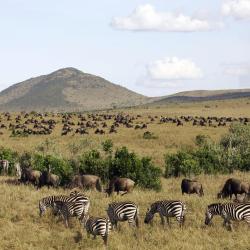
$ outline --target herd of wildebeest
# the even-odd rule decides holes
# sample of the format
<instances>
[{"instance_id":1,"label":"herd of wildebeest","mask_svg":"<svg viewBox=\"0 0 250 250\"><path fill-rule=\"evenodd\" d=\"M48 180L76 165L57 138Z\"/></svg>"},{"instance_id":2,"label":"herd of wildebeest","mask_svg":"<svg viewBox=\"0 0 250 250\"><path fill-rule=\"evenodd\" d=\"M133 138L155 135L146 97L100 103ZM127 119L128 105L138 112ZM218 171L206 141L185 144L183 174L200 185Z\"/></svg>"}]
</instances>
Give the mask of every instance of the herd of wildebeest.
<instances>
[{"instance_id":1,"label":"herd of wildebeest","mask_svg":"<svg viewBox=\"0 0 250 250\"><path fill-rule=\"evenodd\" d=\"M126 221L135 228L139 227L139 207L136 203L129 201L109 203L107 210L107 217L94 217L89 215L90 199L81 191L89 189L105 193L108 197L115 192L122 195L132 192L136 184L133 180L126 178L115 177L111 179L104 190L100 177L92 175L74 175L70 183L64 188L81 190L80 192L75 190L71 192L69 196L62 195L45 197L39 201L39 206L40 216L42 216L48 208L52 208L53 214L61 216L67 228L69 217L77 217L86 230L88 234L92 234L95 238L98 234L102 237L105 245L107 245L108 238L110 231L117 227L118 221ZM246 221L250 227L250 184L234 178L230 178L225 181L223 188L217 193L217 198L228 198L232 199L235 195L233 202L209 204L205 212L205 224L210 225L214 215L220 215L224 220L223 225L228 226L231 231L233 229L231 220ZM153 202L150 206L144 218L144 224L152 223L153 218L156 213L160 215L163 226L165 225L165 217L170 227L170 217L175 217L181 227L183 226L185 220L187 207L184 201L178 200L163 200ZM60 184L60 178L56 175L51 173L50 169L42 172L28 168L22 167L16 162L15 169L19 184L33 184L38 189L45 185L51 187L57 188ZM204 192L202 184L198 181L184 178L181 183L181 190L182 194L196 194L200 196L204 196ZM0 160L0 166L3 173L7 170L8 162L5 160Z\"/></svg>"},{"instance_id":2,"label":"herd of wildebeest","mask_svg":"<svg viewBox=\"0 0 250 250\"><path fill-rule=\"evenodd\" d=\"M0 135L3 135L5 130L10 130L13 135L48 135L52 134L56 126L61 124L61 135L64 136L70 134L82 134L80 135L89 134L92 128L94 133L100 135L108 133L117 133L120 126L132 129L147 129L150 124L157 124L172 123L177 125L175 126L182 126L186 123L191 124L194 126L207 126L211 127L224 126L233 122L239 122L245 124L250 123L250 118L244 117L235 118L231 117L221 117L211 116L207 117L199 116L183 116L177 117L155 116L149 115L145 117L141 115L132 115L120 113L119 114L99 113L85 113L87 114L79 113L66 114L60 113L38 113L34 112L28 113L23 112L15 115L7 112L0 114Z\"/></svg>"},{"instance_id":3,"label":"herd of wildebeest","mask_svg":"<svg viewBox=\"0 0 250 250\"><path fill-rule=\"evenodd\" d=\"M250 118L244 117L237 118L227 117L218 117L186 116L174 117L130 115L121 113L117 114L102 113L82 114L74 113L70 114L54 113L38 113L34 112L28 113L23 112L17 115L5 113L0 114L0 135L3 135L5 131L11 130L11 135L47 135L52 134L55 128L60 125L61 131L61 136L80 134L87 134L92 130L94 134L117 133L120 127L131 129L148 129L149 124L160 124L171 123L177 126L182 126L186 123L196 126L207 126L211 127L224 126L233 122L239 122L246 125L250 122ZM116 227L119 221L127 221L131 226L139 227L139 207L136 203L129 201L110 203L106 209L108 217L94 217L89 215L90 198L81 192L88 189L96 190L109 196L115 192L122 195L132 192L136 183L131 179L119 177L115 177L109 180L105 189L100 177L92 175L84 175L76 174L64 188L71 189L77 189L81 191L72 191L69 196L63 195L45 197L39 201L39 210L41 217L48 208L52 208L53 214L61 216L64 220L65 225L68 226L68 221L69 217L77 217L84 226L88 234L99 235L103 238L105 245L107 244L108 236L111 230ZM217 195L217 198L231 198L235 195L233 202L219 203L215 203L208 205L205 214L205 224L210 225L214 215L220 215L223 219L223 225L228 227L233 230L231 220L246 221L250 227L250 184L246 183L234 178L226 180L223 187ZM159 201L154 201L150 206L144 218L144 223L152 223L153 218L156 213L160 214L161 222L165 226L165 217L169 226L170 224L169 217L175 217L181 227L184 224L187 206L182 200L163 200ZM51 172L50 168L42 172L34 169L21 166L19 163L15 163L14 167L16 175L18 178L17 184L32 184L38 189L44 186L56 188L60 186L60 177ZM204 192L202 184L198 180L183 179L180 185L182 194L197 194L204 197ZM7 175L9 166L9 162L4 159L0 159L0 166L1 173Z\"/></svg>"}]
</instances>

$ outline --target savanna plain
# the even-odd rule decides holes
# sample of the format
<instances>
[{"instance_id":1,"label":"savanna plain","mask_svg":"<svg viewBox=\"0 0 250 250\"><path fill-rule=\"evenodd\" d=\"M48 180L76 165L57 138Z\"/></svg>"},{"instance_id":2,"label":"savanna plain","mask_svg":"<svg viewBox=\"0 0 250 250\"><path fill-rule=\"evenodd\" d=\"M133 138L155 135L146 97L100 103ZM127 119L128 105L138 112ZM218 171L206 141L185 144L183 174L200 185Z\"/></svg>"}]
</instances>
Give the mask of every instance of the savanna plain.
<instances>
[{"instance_id":1,"label":"savanna plain","mask_svg":"<svg viewBox=\"0 0 250 250\"><path fill-rule=\"evenodd\" d=\"M140 225L139 229L130 228L126 222L120 223L119 230L110 232L108 249L221 249L250 249L250 231L245 222L234 222L234 231L230 232L222 226L223 219L214 217L212 226L204 226L205 212L207 205L218 201L216 195L221 188L226 179L233 176L244 181L250 182L250 173L235 172L229 175L201 175L194 177L203 184L204 196L200 197L196 195L182 195L180 188L181 178L162 178L162 188L160 192L146 190L136 187L132 193L122 196L115 195L106 198L105 194L93 191L85 191L86 195L90 197L91 203L89 213L94 216L106 216L106 208L110 202L128 200L135 202L139 205L139 211ZM61 136L59 125L51 135L20 137L10 137L10 133L4 133L0 138L0 145L20 152L36 150L39 145L48 139L55 145L49 149L59 155L71 158L73 154L70 149L69 144L76 143L82 140L82 149L76 154L80 154L92 148L99 148L103 140L110 139L114 142L114 148L124 146L142 156L150 156L155 164L164 169L164 154L174 152L186 145L195 146L195 138L198 134L207 135L216 141L228 131L228 126L222 127L194 126L190 123L186 123L182 126L170 123L159 124L160 116L169 116L173 117L185 115L198 116L205 116L250 117L250 99L236 99L238 100L174 104L117 110L107 112L135 115L139 114L138 124L148 123L148 116L157 117L154 122L148 124L147 130L155 134L155 139L147 140L142 137L145 131L120 127L117 134L96 135L93 131L86 135L73 135ZM88 237L85 231L74 217L70 219L70 228L65 228L63 222L49 212L43 217L39 218L38 203L39 199L50 195L69 194L70 190L61 188L55 189L45 187L39 190L27 185L16 185L16 177L0 177L0 249L104 249L102 239L98 237L94 240ZM185 202L187 206L186 220L183 228L180 228L174 217L171 220L171 227L161 227L159 216L155 217L153 225L144 224L144 216L151 203L163 199L179 199Z\"/></svg>"}]
</instances>

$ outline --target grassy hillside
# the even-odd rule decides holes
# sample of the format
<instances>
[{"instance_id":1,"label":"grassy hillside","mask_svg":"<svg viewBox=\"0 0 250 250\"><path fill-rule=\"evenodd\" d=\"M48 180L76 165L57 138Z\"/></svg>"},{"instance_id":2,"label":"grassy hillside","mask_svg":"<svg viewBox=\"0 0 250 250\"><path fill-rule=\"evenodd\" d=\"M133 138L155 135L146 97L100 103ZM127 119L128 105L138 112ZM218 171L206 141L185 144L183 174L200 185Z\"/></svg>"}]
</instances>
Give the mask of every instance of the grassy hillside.
<instances>
[{"instance_id":1,"label":"grassy hillside","mask_svg":"<svg viewBox=\"0 0 250 250\"><path fill-rule=\"evenodd\" d=\"M74 68L66 68L54 72L50 74L34 78L28 80L14 85L5 90L0 93L0 110L18 111L23 110L29 111L31 110L48 111L77 111L106 109L116 107L122 107L133 106L144 103L149 101L150 99L127 89L118 85L116 85L100 77L84 73Z\"/></svg>"},{"instance_id":2,"label":"grassy hillside","mask_svg":"<svg viewBox=\"0 0 250 250\"><path fill-rule=\"evenodd\" d=\"M230 89L226 90L196 90L192 91L180 92L175 94L160 98L161 99L156 100L151 104L154 105L163 105L167 103L176 102L180 102L178 103L185 102L197 102L219 100L226 100L243 98L250 97L250 89Z\"/></svg>"},{"instance_id":3,"label":"grassy hillside","mask_svg":"<svg viewBox=\"0 0 250 250\"><path fill-rule=\"evenodd\" d=\"M135 201L139 206L140 212L140 227L138 232L128 227L127 223L121 223L121 230L110 233L109 244L109 249L117 250L134 249L193 249L197 250L218 249L232 249L245 250L249 249L249 242L250 232L248 227L244 222L234 223L235 232L230 232L222 227L222 220L219 216L214 218L214 225L211 227L204 227L204 214L207 205L218 201L216 198L216 194L227 177L231 176L200 176L196 178L203 183L205 196L201 198L195 195L190 196L186 195L182 196L180 190L180 178L163 180L163 190L159 193L137 189L133 193L123 197L114 195L112 198L105 198L105 194L89 191L85 193L91 198L90 214L96 216L106 216L106 210L108 203L113 201L128 200ZM38 200L46 196L54 194L67 194L70 192L61 189L55 190L44 188L38 192L33 187L25 186L17 186L10 184L6 177L0 177L0 197L1 201L0 220L0 232L1 238L0 245L0 249L20 249L24 250L29 249L96 249L104 249L101 238L92 241L92 237L87 239L86 233L75 218L71 219L69 229L64 228L63 222L54 217L49 213L44 217L40 218L38 211ZM186 203L187 209L186 221L183 229L180 229L174 218L171 219L171 227L164 230L160 224L160 220L159 215L155 217L153 226L147 225L143 223L144 217L147 209L152 202L162 199L180 199ZM244 174L236 173L235 176L243 180L249 180L250 174Z\"/></svg>"}]
</instances>

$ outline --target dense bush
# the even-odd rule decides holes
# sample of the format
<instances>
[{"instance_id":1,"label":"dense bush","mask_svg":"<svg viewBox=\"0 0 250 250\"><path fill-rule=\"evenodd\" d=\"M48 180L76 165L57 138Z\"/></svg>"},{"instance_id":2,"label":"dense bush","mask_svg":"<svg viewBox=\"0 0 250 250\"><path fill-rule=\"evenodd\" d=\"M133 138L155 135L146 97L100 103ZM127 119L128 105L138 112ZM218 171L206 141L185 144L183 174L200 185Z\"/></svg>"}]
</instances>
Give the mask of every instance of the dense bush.
<instances>
[{"instance_id":1,"label":"dense bush","mask_svg":"<svg viewBox=\"0 0 250 250\"><path fill-rule=\"evenodd\" d=\"M161 170L155 166L152 162L150 158L140 158L134 153L129 152L125 146L116 150L115 155L111 163L109 171L109 176L117 176L130 178L136 182L136 183L142 187L151 189L160 190L161 188L160 178L161 174Z\"/></svg>"},{"instance_id":2,"label":"dense bush","mask_svg":"<svg viewBox=\"0 0 250 250\"><path fill-rule=\"evenodd\" d=\"M169 177L171 176L178 177L182 175L186 176L190 176L192 174L197 174L201 173L201 169L199 167L199 162L197 158L195 156L195 152L190 149L183 149L174 154L169 154L165 156L165 177Z\"/></svg>"},{"instance_id":3,"label":"dense bush","mask_svg":"<svg viewBox=\"0 0 250 250\"><path fill-rule=\"evenodd\" d=\"M232 124L229 129L229 133L222 137L219 143L213 142L209 137L202 135L198 135L195 140L197 148L181 149L176 153L165 155L165 175L166 177L183 175L184 176L196 175L202 173L206 174L227 173L231 173L235 170L246 171L250 171L250 126L238 124Z\"/></svg>"},{"instance_id":4,"label":"dense bush","mask_svg":"<svg viewBox=\"0 0 250 250\"><path fill-rule=\"evenodd\" d=\"M0 147L0 159L3 160L8 160L9 162L9 174L13 174L14 172L14 165L16 161L17 163L18 155L18 154L10 149L2 147Z\"/></svg>"},{"instance_id":5,"label":"dense bush","mask_svg":"<svg viewBox=\"0 0 250 250\"><path fill-rule=\"evenodd\" d=\"M46 170L50 167L52 173L57 174L61 179L61 184L65 184L69 182L73 174L73 170L72 166L69 161L66 160L55 156L50 155L46 155L35 153L33 154L29 152L25 152L20 158L20 162L21 166L26 167L30 167L37 170L42 171Z\"/></svg>"},{"instance_id":6,"label":"dense bush","mask_svg":"<svg viewBox=\"0 0 250 250\"><path fill-rule=\"evenodd\" d=\"M101 153L99 151L95 150L90 150L82 155L81 157L80 155L79 166L79 173L82 174L90 174L97 175L106 181L108 178L108 167L106 164L105 160L101 157Z\"/></svg>"}]
</instances>

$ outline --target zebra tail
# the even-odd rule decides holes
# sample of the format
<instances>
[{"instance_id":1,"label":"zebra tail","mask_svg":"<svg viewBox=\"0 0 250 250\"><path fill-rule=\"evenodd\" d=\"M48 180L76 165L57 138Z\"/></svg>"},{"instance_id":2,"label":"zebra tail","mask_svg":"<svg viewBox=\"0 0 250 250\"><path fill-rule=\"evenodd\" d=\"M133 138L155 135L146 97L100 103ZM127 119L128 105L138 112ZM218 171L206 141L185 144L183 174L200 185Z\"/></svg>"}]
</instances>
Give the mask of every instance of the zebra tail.
<instances>
[{"instance_id":1,"label":"zebra tail","mask_svg":"<svg viewBox=\"0 0 250 250\"><path fill-rule=\"evenodd\" d=\"M106 231L103 239L104 241L104 245L107 246L108 237L109 231L109 225L110 223L108 218L106 218Z\"/></svg>"},{"instance_id":2,"label":"zebra tail","mask_svg":"<svg viewBox=\"0 0 250 250\"><path fill-rule=\"evenodd\" d=\"M181 225L182 226L183 226L185 221L185 216L186 206L183 202L182 207L181 220L182 220Z\"/></svg>"},{"instance_id":3,"label":"zebra tail","mask_svg":"<svg viewBox=\"0 0 250 250\"><path fill-rule=\"evenodd\" d=\"M139 208L137 207L134 219L135 219L136 227L139 228Z\"/></svg>"}]
</instances>

